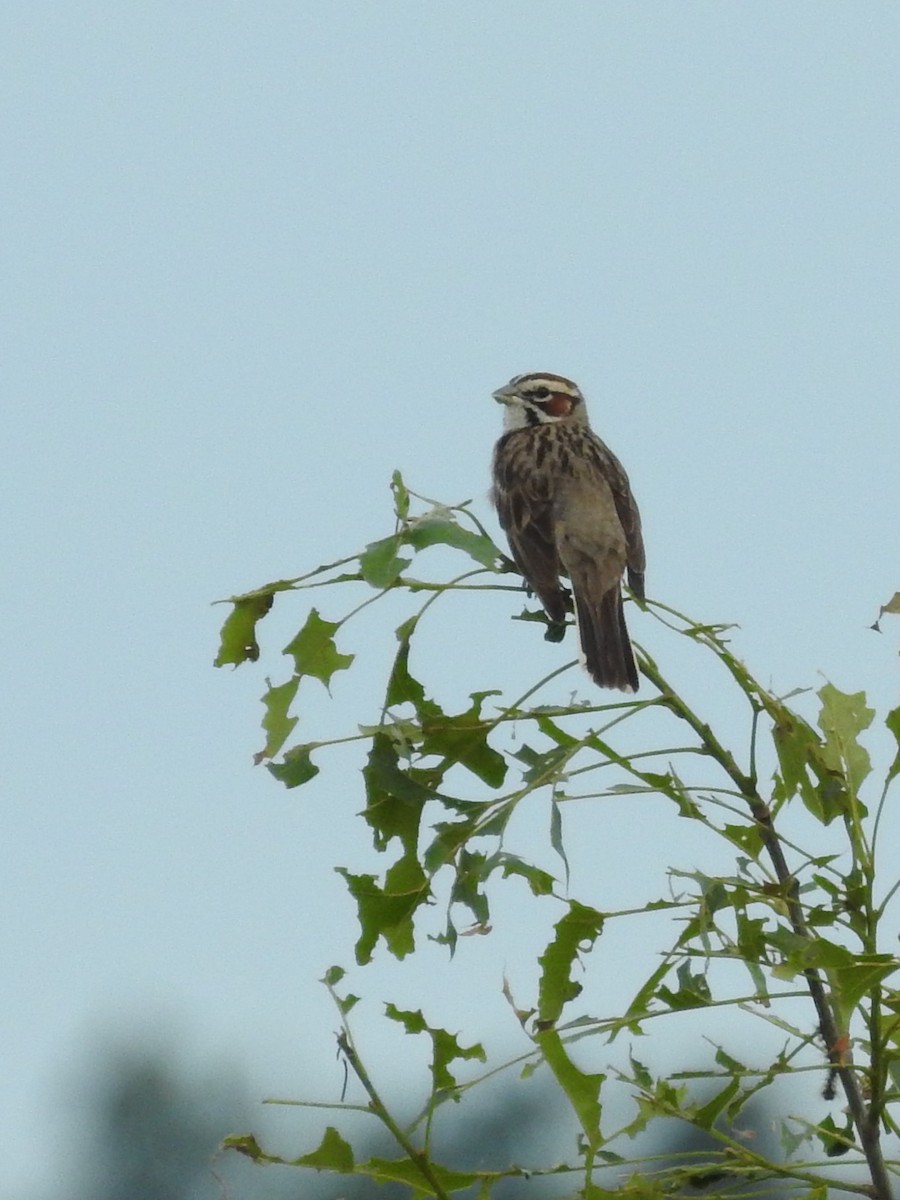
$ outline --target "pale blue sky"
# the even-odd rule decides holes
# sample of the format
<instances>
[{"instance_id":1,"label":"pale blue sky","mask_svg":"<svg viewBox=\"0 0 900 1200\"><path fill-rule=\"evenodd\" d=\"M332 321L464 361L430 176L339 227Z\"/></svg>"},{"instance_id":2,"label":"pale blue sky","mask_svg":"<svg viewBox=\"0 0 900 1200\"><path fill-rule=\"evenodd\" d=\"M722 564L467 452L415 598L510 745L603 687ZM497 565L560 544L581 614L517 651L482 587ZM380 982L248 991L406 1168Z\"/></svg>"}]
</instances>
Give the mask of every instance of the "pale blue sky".
<instances>
[{"instance_id":1,"label":"pale blue sky","mask_svg":"<svg viewBox=\"0 0 900 1200\"><path fill-rule=\"evenodd\" d=\"M0 1123L6 1143L0 1197L49 1200L65 1148L61 1098L88 1047L111 1031L175 1024L195 1054L238 1057L261 1095L336 1089L331 1012L316 980L333 960L348 964L354 917L333 863L372 870L353 776L291 795L253 767L263 670L213 671L220 596L309 568L389 531L388 478L397 466L420 491L452 501L475 496L487 521L488 457L501 420L490 391L522 370L556 370L581 383L598 429L626 462L645 517L649 593L705 619L739 622L736 646L758 675L784 689L823 681L897 703L896 628L880 639L865 627L900 583L898 551L898 58L900 11L894 2L614 3L46 3L23 0L0 11L3 242L4 544L3 892ZM530 627L507 624L508 602L493 601L432 649L430 668L454 701L473 684L513 689L562 660ZM485 1004L514 1040L496 975L533 976L513 929L508 944L472 939L450 967L433 948L425 962L438 987L430 1015L471 1036ZM623 801L592 848L597 861L647 862L646 830ZM428 1008L420 977L377 965L354 989ZM646 868L663 876L674 845L688 867L701 855L681 826ZM306 613L285 602L264 635L274 651ZM350 685L320 717L334 727L356 719ZM688 691L710 693L696 662L671 651ZM611 905L625 882L610 869L596 902ZM633 623L658 655L667 647L649 623ZM378 652L360 677L377 686Z\"/></svg>"}]
</instances>

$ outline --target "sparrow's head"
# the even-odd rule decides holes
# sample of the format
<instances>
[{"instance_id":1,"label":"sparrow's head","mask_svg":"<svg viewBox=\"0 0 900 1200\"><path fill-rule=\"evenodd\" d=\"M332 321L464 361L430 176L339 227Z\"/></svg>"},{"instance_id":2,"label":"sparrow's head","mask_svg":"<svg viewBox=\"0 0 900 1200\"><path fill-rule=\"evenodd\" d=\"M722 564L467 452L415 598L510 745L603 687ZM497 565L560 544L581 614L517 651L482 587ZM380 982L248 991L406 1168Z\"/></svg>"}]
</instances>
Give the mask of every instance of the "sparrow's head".
<instances>
[{"instance_id":1,"label":"sparrow's head","mask_svg":"<svg viewBox=\"0 0 900 1200\"><path fill-rule=\"evenodd\" d=\"M587 422L584 399L577 385L570 380L558 375L546 373L532 373L516 376L506 385L493 393L493 398L505 406L504 426L507 431L547 424Z\"/></svg>"}]
</instances>

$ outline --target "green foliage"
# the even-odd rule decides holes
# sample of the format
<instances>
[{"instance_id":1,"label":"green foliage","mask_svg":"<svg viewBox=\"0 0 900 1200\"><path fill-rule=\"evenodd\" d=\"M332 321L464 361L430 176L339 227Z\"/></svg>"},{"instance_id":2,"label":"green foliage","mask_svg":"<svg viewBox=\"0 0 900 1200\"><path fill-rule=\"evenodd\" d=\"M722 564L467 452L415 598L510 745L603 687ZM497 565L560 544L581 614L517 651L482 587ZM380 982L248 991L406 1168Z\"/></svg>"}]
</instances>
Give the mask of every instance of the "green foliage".
<instances>
[{"instance_id":1,"label":"green foliage","mask_svg":"<svg viewBox=\"0 0 900 1200\"><path fill-rule=\"evenodd\" d=\"M512 700L491 686L474 690L460 712L445 708L410 668L413 649L426 634L422 617L433 604L470 590L520 591L509 564L466 504L447 506L417 496L394 474L394 530L354 555L236 598L223 630L218 665L257 659L257 626L279 593L329 587L353 598L328 620L314 607L285 650L293 671L263 696L264 745L257 758L288 788L306 786L351 742L366 748L359 792L378 867L361 874L337 865L358 912L357 965L367 964L381 946L399 961L416 952L423 935L454 952L465 933L489 934L498 889L514 886L543 922L552 905L553 933L537 960L538 992L520 1007L504 985L524 1046L512 1064L524 1078L545 1067L571 1111L574 1157L541 1172L571 1175L575 1197L668 1195L692 1186L713 1197L739 1183L824 1196L836 1183L829 1160L840 1154L869 1174L865 1187L841 1186L886 1200L900 1163L884 1160L881 1132L899 1133L895 1109L900 1098L900 994L892 983L898 960L886 950L883 920L900 882L875 876L879 829L891 783L900 772L900 706L884 719L894 758L878 786L864 737L877 719L862 693L846 694L827 683L818 691L818 716L805 714L759 683L731 651L726 626L698 624L657 602L646 602L664 639L684 638L723 670L747 706L747 728L731 750L712 727L717 713L691 707L646 650L640 656L645 684L639 698L596 692L589 703L562 703L549 686L568 664ZM420 1117L404 1125L385 1103L356 1049L348 1019L358 997L338 995L344 970L332 967L325 980L342 1020L338 1047L367 1099L365 1109L389 1130L400 1156L357 1161L348 1139L330 1126L317 1147L289 1161L269 1154L248 1134L227 1143L255 1160L406 1184L410 1196L490 1195L498 1181L524 1174L515 1163L503 1171L457 1170L433 1154L431 1132L440 1104L461 1098L480 1082L471 1065L487 1060L482 1043L430 1024L423 1012L386 1004L386 1019L431 1043L431 1061ZM719 874L670 867L668 896L655 878L641 907L604 913L577 896L589 881L571 877L563 811L574 800L598 802L625 795L658 800L720 847ZM333 740L290 743L303 719L304 675L330 686L356 662L351 622L359 611L393 593L407 599L381 701L370 704L368 724ZM624 1010L612 1016L574 1010L610 926L639 922L648 912L670 920L669 931ZM735 1131L751 1100L777 1093L779 1080L794 1074L814 1104L828 1104L838 1088L843 1108L812 1121L786 1113L779 1116L784 1159L773 1163ZM695 1046L691 1072L658 1071L634 1055L638 1038L702 1015L706 1043ZM667 1165L641 1158L631 1140L671 1119L688 1123L714 1140L704 1159ZM559 875L510 848L510 821L522 803L539 797L547 814L547 852ZM757 1022L777 1030L784 1042L768 1063L751 1051ZM737 1050L719 1039L717 1021L724 1013L745 1026ZM610 1094L630 1096L631 1116L617 1126L607 1115ZM628 1067L614 1067L602 1047L620 1038L629 1046ZM436 582L424 576L425 561L451 566ZM547 624L541 613L527 610L522 617ZM779 830L790 817L791 841Z\"/></svg>"}]
</instances>

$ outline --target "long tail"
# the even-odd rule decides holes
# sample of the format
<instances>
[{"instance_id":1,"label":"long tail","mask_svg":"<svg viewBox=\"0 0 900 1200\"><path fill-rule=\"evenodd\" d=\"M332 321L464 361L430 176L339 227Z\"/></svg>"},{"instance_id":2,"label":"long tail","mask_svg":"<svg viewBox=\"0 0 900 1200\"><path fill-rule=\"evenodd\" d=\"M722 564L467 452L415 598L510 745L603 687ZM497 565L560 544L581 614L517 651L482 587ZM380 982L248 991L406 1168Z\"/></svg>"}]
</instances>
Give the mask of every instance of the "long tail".
<instances>
[{"instance_id":1,"label":"long tail","mask_svg":"<svg viewBox=\"0 0 900 1200\"><path fill-rule=\"evenodd\" d=\"M598 604L584 594L586 589L574 588L577 625L585 666L595 683L602 687L614 688L627 692L637 692L639 685L638 669L625 620L621 589L618 583L602 595Z\"/></svg>"}]
</instances>

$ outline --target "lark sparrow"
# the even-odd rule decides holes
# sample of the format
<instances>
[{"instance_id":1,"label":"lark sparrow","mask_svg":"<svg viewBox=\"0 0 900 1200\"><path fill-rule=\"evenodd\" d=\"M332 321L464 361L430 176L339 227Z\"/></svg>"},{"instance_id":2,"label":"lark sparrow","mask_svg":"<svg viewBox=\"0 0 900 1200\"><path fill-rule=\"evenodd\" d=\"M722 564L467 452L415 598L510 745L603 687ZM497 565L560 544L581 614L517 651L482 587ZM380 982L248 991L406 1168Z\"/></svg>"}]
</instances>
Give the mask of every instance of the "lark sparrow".
<instances>
[{"instance_id":1,"label":"lark sparrow","mask_svg":"<svg viewBox=\"0 0 900 1200\"><path fill-rule=\"evenodd\" d=\"M636 596L643 598L645 559L639 512L622 465L590 427L583 395L572 381L550 373L521 374L492 394L505 408L504 432L496 444L493 459L493 497L516 564L553 623L563 623L570 604L560 580L561 574L569 577L584 665L597 685L634 692L639 688L638 670L625 622L621 583L626 572L629 587Z\"/></svg>"}]
</instances>

